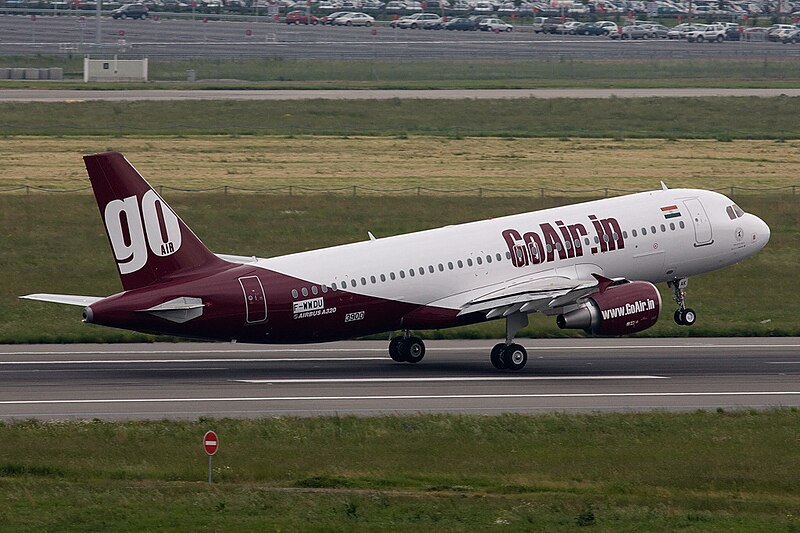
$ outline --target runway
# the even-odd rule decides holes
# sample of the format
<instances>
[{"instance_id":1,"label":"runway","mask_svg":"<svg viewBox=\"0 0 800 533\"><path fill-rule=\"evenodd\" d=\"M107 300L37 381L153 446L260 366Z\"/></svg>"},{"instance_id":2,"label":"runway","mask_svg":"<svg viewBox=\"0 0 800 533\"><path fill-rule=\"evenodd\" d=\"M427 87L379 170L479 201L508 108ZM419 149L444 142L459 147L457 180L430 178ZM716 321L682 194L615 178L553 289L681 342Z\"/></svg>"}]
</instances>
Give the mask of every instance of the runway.
<instances>
[{"instance_id":1,"label":"runway","mask_svg":"<svg viewBox=\"0 0 800 533\"><path fill-rule=\"evenodd\" d=\"M755 97L800 96L800 89L777 89L671 88L655 89L651 88L627 89L471 89L413 90L209 90L88 90L0 89L0 102L62 102L107 101L138 101L259 100L365 100L420 99L446 100L461 99L512 99L535 98L545 99L562 98L591 99L667 97L678 98L701 97Z\"/></svg>"},{"instance_id":2,"label":"runway","mask_svg":"<svg viewBox=\"0 0 800 533\"><path fill-rule=\"evenodd\" d=\"M227 417L300 416L346 414L366 416L386 414L431 413L493 414L508 413L624 411L767 408L800 405L800 338L726 339L572 339L522 340L529 352L529 364L520 373L498 372L491 367L487 357L493 341L428 341L428 354L418 366L394 363L386 353L386 341L355 341L317 345L269 346L234 344L0 345L0 420L36 418L47 420L86 419L124 420L139 419L195 419L201 417Z\"/></svg>"}]
</instances>

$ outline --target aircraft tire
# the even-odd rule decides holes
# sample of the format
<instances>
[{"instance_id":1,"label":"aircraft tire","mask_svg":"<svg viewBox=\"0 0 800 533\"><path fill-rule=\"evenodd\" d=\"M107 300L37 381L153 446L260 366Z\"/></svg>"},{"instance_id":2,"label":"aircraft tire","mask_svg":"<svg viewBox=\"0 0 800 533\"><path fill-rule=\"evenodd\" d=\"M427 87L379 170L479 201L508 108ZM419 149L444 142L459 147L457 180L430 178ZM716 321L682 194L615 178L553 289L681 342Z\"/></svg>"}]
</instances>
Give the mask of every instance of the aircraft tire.
<instances>
[{"instance_id":1,"label":"aircraft tire","mask_svg":"<svg viewBox=\"0 0 800 533\"><path fill-rule=\"evenodd\" d=\"M406 360L403 356L403 351L402 347L404 339L403 337L395 337L390 341L388 350L390 356L394 361L399 362L406 362Z\"/></svg>"},{"instance_id":2,"label":"aircraft tire","mask_svg":"<svg viewBox=\"0 0 800 533\"><path fill-rule=\"evenodd\" d=\"M683 310L682 317L683 325L690 326L696 322L697 316L696 312L692 308L687 308Z\"/></svg>"},{"instance_id":3,"label":"aircraft tire","mask_svg":"<svg viewBox=\"0 0 800 533\"><path fill-rule=\"evenodd\" d=\"M527 352L524 347L518 344L509 344L502 352L501 359L503 362L506 369L514 371L520 370L527 364Z\"/></svg>"},{"instance_id":4,"label":"aircraft tire","mask_svg":"<svg viewBox=\"0 0 800 533\"><path fill-rule=\"evenodd\" d=\"M679 325L684 325L682 321L682 310L677 308L674 314L674 321Z\"/></svg>"},{"instance_id":5,"label":"aircraft tire","mask_svg":"<svg viewBox=\"0 0 800 533\"><path fill-rule=\"evenodd\" d=\"M506 346L504 343L499 343L492 348L490 355L490 360L492 364L496 369L501 370L507 369L506 368L503 361L501 356Z\"/></svg>"},{"instance_id":6,"label":"aircraft tire","mask_svg":"<svg viewBox=\"0 0 800 533\"><path fill-rule=\"evenodd\" d=\"M414 364L419 363L424 358L425 352L425 346L423 340L417 337L408 337L400 346L400 351L405 361Z\"/></svg>"}]
</instances>

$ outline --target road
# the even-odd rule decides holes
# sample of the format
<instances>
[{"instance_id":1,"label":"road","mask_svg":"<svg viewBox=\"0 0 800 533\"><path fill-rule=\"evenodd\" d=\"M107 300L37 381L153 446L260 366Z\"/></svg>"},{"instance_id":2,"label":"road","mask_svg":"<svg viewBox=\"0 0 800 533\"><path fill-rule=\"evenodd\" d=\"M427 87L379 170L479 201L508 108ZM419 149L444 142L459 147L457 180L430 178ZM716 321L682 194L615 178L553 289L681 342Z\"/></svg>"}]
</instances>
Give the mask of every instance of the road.
<instances>
[{"instance_id":1,"label":"road","mask_svg":"<svg viewBox=\"0 0 800 533\"><path fill-rule=\"evenodd\" d=\"M199 417L255 417L285 415L296 416L345 414L368 415L408 413L507 413L731 409L800 406L800 338L725 339L588 339L524 340L529 352L529 365L520 373L495 372L487 358L492 341L429 341L427 358L417 366L393 363L386 354L386 342L356 341L317 345L267 346L232 344L41 345L0 345L0 420L35 418L46 419L195 419Z\"/></svg>"},{"instance_id":2,"label":"road","mask_svg":"<svg viewBox=\"0 0 800 533\"><path fill-rule=\"evenodd\" d=\"M604 98L695 97L745 96L766 97L787 96L800 97L800 89L731 89L693 88L689 89L474 89L410 90L194 90L72 90L0 89L0 102L80 102L84 101L199 100L308 100L316 99L331 100L347 99L352 100L422 99L448 100L453 99L469 99L572 98L583 99Z\"/></svg>"},{"instance_id":3,"label":"road","mask_svg":"<svg viewBox=\"0 0 800 533\"><path fill-rule=\"evenodd\" d=\"M765 42L690 43L678 40L616 41L603 37L534 34L524 25L509 33L408 30L400 30L387 27L365 28L319 26L292 26L269 22L265 16L258 21L205 21L200 14L195 19L125 20L102 19L100 44L95 43L96 24L93 17L59 16L43 15L35 18L18 15L4 15L0 10L0 55L66 54L130 57L208 58L217 59L255 57L261 58L418 60L422 59L515 60L584 60L613 59L617 60L656 59L684 60L691 59L747 59L760 61L800 58L800 46Z\"/></svg>"}]
</instances>

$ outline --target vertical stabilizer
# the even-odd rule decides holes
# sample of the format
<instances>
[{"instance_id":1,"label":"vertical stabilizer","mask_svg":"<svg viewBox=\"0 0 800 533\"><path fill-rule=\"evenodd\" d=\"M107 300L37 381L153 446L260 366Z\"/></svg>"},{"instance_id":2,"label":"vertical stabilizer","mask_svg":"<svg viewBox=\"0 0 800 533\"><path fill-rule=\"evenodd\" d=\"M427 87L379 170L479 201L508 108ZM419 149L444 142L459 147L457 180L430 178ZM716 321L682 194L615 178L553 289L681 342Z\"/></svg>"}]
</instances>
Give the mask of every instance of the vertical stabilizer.
<instances>
[{"instance_id":1,"label":"vertical stabilizer","mask_svg":"<svg viewBox=\"0 0 800 533\"><path fill-rule=\"evenodd\" d=\"M129 290L143 287L193 273L197 270L223 268L228 264L214 255L195 235L126 159L122 154L113 152L83 156L101 216L113 251L124 290Z\"/></svg>"}]
</instances>

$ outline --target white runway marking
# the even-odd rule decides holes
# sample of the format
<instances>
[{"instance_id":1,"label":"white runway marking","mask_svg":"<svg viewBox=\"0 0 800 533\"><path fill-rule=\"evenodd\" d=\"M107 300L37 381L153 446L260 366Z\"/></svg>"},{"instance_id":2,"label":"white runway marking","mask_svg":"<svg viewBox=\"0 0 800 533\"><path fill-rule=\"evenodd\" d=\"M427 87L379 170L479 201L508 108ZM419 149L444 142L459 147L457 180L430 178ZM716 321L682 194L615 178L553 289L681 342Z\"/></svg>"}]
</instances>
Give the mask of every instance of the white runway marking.
<instances>
[{"instance_id":1,"label":"white runway marking","mask_svg":"<svg viewBox=\"0 0 800 533\"><path fill-rule=\"evenodd\" d=\"M619 376L557 376L551 377L529 376L469 376L459 377L455 376L447 377L408 377L386 378L331 378L309 379L256 379L230 380L234 382L249 384L325 384L348 383L408 383L431 382L470 382L493 381L548 381L571 380L626 380L671 379L663 376L639 375L621 375Z\"/></svg>"},{"instance_id":2,"label":"white runway marking","mask_svg":"<svg viewBox=\"0 0 800 533\"><path fill-rule=\"evenodd\" d=\"M767 396L800 396L800 391L752 391L746 392L732 391L730 392L651 392L629 393L574 393L552 394L465 394L443 395L391 395L369 396L325 396L259 397L149 398L105 399L41 400L12 400L0 401L0 405L45 405L68 404L117 404L215 402L277 402L286 401L290 402L311 401L363 401L386 400L441 400L460 399L464 400L475 399L525 399L592 398L678 397Z\"/></svg>"}]
</instances>

